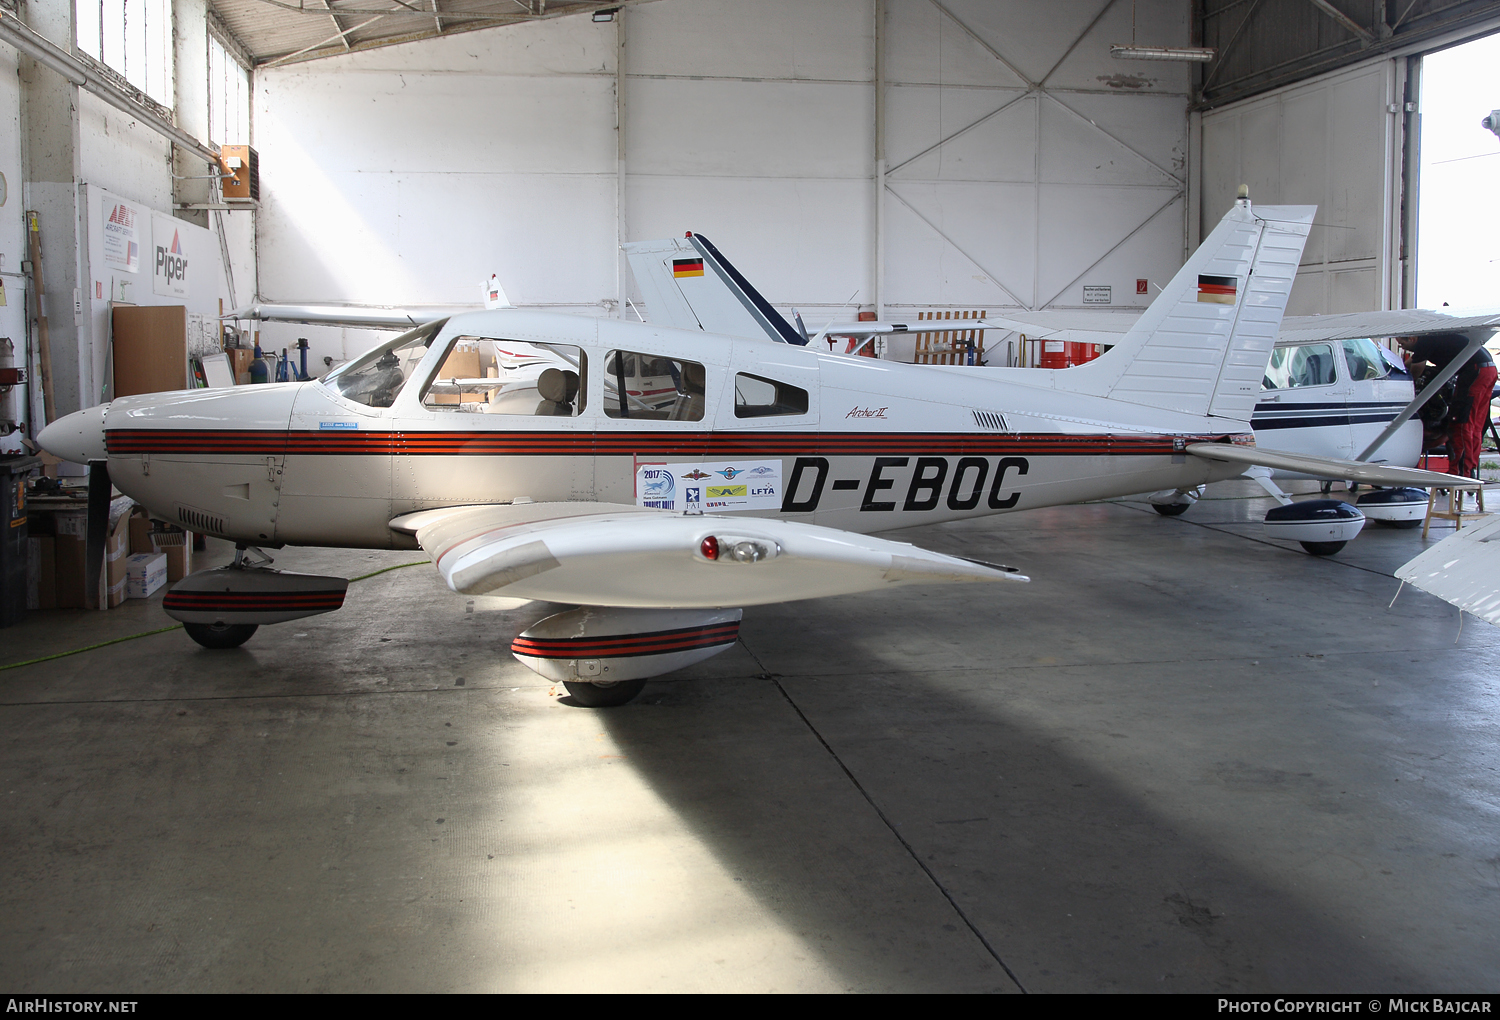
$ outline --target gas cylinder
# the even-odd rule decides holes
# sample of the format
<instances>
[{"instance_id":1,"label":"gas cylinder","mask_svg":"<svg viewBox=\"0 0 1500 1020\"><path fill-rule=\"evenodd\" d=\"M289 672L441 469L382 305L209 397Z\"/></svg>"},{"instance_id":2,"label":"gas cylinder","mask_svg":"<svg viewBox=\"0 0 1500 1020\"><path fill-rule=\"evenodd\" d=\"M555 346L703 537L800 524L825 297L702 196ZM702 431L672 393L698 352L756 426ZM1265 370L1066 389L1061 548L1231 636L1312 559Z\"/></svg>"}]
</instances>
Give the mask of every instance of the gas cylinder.
<instances>
[{"instance_id":1,"label":"gas cylinder","mask_svg":"<svg viewBox=\"0 0 1500 1020\"><path fill-rule=\"evenodd\" d=\"M254 348L254 357L250 364L249 371L250 380L252 384L266 383L270 381L271 371L257 338Z\"/></svg>"}]
</instances>

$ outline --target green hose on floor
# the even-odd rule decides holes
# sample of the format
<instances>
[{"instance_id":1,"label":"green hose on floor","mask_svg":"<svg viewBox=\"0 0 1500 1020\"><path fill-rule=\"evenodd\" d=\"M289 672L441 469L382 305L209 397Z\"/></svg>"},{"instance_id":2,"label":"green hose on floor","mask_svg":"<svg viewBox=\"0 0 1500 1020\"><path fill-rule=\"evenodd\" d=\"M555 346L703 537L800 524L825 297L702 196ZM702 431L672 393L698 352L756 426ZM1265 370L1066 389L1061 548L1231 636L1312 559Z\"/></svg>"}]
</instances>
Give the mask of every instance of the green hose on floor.
<instances>
[{"instance_id":1,"label":"green hose on floor","mask_svg":"<svg viewBox=\"0 0 1500 1020\"><path fill-rule=\"evenodd\" d=\"M182 629L181 623L174 625L125 636L58 653L0 666L0 671L12 669L61 658L136 639ZM428 563L428 559L384 568L349 579L349 583L355 583L387 572Z\"/></svg>"}]
</instances>

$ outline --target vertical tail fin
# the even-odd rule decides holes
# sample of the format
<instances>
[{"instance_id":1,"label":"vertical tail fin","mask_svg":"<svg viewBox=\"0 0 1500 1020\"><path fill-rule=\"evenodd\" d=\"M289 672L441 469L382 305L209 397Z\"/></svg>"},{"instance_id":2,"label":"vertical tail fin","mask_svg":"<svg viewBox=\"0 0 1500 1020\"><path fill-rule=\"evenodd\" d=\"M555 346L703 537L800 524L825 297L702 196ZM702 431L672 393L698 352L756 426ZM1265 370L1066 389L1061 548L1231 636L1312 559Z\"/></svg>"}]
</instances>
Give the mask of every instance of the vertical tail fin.
<instances>
[{"instance_id":1,"label":"vertical tail fin","mask_svg":"<svg viewBox=\"0 0 1500 1020\"><path fill-rule=\"evenodd\" d=\"M1132 328L1105 356L1078 368L1065 370L1055 385L1141 404L1185 412L1249 421L1290 294L1316 206L1268 206L1255 210L1243 194Z\"/></svg>"},{"instance_id":2,"label":"vertical tail fin","mask_svg":"<svg viewBox=\"0 0 1500 1020\"><path fill-rule=\"evenodd\" d=\"M802 345L807 342L721 254L706 237L689 233L684 239L628 243L622 246L643 296L650 321L681 328Z\"/></svg>"}]
</instances>

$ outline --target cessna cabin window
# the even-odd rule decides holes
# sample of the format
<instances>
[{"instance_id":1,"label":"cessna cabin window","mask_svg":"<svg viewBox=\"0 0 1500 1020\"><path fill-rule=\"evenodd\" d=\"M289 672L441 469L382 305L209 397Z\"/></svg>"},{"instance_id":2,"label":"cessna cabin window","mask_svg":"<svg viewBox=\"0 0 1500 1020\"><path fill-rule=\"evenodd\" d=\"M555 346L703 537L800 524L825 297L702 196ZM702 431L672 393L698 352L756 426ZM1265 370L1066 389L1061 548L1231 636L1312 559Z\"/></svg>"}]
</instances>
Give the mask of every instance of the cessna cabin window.
<instances>
[{"instance_id":1,"label":"cessna cabin window","mask_svg":"<svg viewBox=\"0 0 1500 1020\"><path fill-rule=\"evenodd\" d=\"M807 413L810 399L806 390L769 379L745 373L738 373L735 377L735 417L740 418L799 415Z\"/></svg>"},{"instance_id":2,"label":"cessna cabin window","mask_svg":"<svg viewBox=\"0 0 1500 1020\"><path fill-rule=\"evenodd\" d=\"M397 394L425 355L430 345L447 319L426 324L393 339L330 373L323 382L345 398L372 407L383 408L392 406Z\"/></svg>"},{"instance_id":3,"label":"cessna cabin window","mask_svg":"<svg viewBox=\"0 0 1500 1020\"><path fill-rule=\"evenodd\" d=\"M1346 361L1352 380L1356 382L1383 379L1389 375L1389 368L1379 346L1368 338L1342 341Z\"/></svg>"},{"instance_id":4,"label":"cessna cabin window","mask_svg":"<svg viewBox=\"0 0 1500 1020\"><path fill-rule=\"evenodd\" d=\"M1289 347L1277 347L1273 352L1262 383L1262 390L1270 390L1325 385L1332 384L1336 379L1333 350L1331 344L1318 343Z\"/></svg>"},{"instance_id":5,"label":"cessna cabin window","mask_svg":"<svg viewBox=\"0 0 1500 1020\"><path fill-rule=\"evenodd\" d=\"M424 406L432 411L559 417L572 417L581 413L585 405L583 382L586 376L585 353L576 346L557 344L538 344L462 335L456 339L422 397Z\"/></svg>"},{"instance_id":6,"label":"cessna cabin window","mask_svg":"<svg viewBox=\"0 0 1500 1020\"><path fill-rule=\"evenodd\" d=\"M701 421L705 413L705 370L701 364L628 351L612 351L605 357L603 409L608 417L650 420Z\"/></svg>"}]
</instances>

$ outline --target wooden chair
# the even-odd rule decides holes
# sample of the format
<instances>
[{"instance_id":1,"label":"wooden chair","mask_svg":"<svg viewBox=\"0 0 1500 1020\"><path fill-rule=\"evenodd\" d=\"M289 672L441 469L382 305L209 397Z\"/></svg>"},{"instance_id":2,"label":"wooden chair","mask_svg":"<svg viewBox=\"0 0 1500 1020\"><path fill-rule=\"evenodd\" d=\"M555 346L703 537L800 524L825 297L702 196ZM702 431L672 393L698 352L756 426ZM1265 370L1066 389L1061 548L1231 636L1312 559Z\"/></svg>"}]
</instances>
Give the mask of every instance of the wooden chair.
<instances>
[{"instance_id":1,"label":"wooden chair","mask_svg":"<svg viewBox=\"0 0 1500 1020\"><path fill-rule=\"evenodd\" d=\"M984 360L984 330L960 327L933 331L920 330L915 333L916 343L915 364L964 365L968 363L968 351L972 345L975 364L981 364ZM918 321L945 320L983 319L986 313L982 310L957 312L924 312L918 314Z\"/></svg>"},{"instance_id":2,"label":"wooden chair","mask_svg":"<svg viewBox=\"0 0 1500 1020\"><path fill-rule=\"evenodd\" d=\"M1429 491L1429 503L1423 525L1422 535L1426 540L1433 519L1454 520L1456 530L1461 529L1465 520L1470 521L1490 515L1484 508L1484 481L1477 479L1471 484L1457 485L1447 490L1447 510L1438 509L1439 489L1435 487ZM1477 510L1464 510L1464 495L1469 492L1475 492Z\"/></svg>"}]
</instances>

